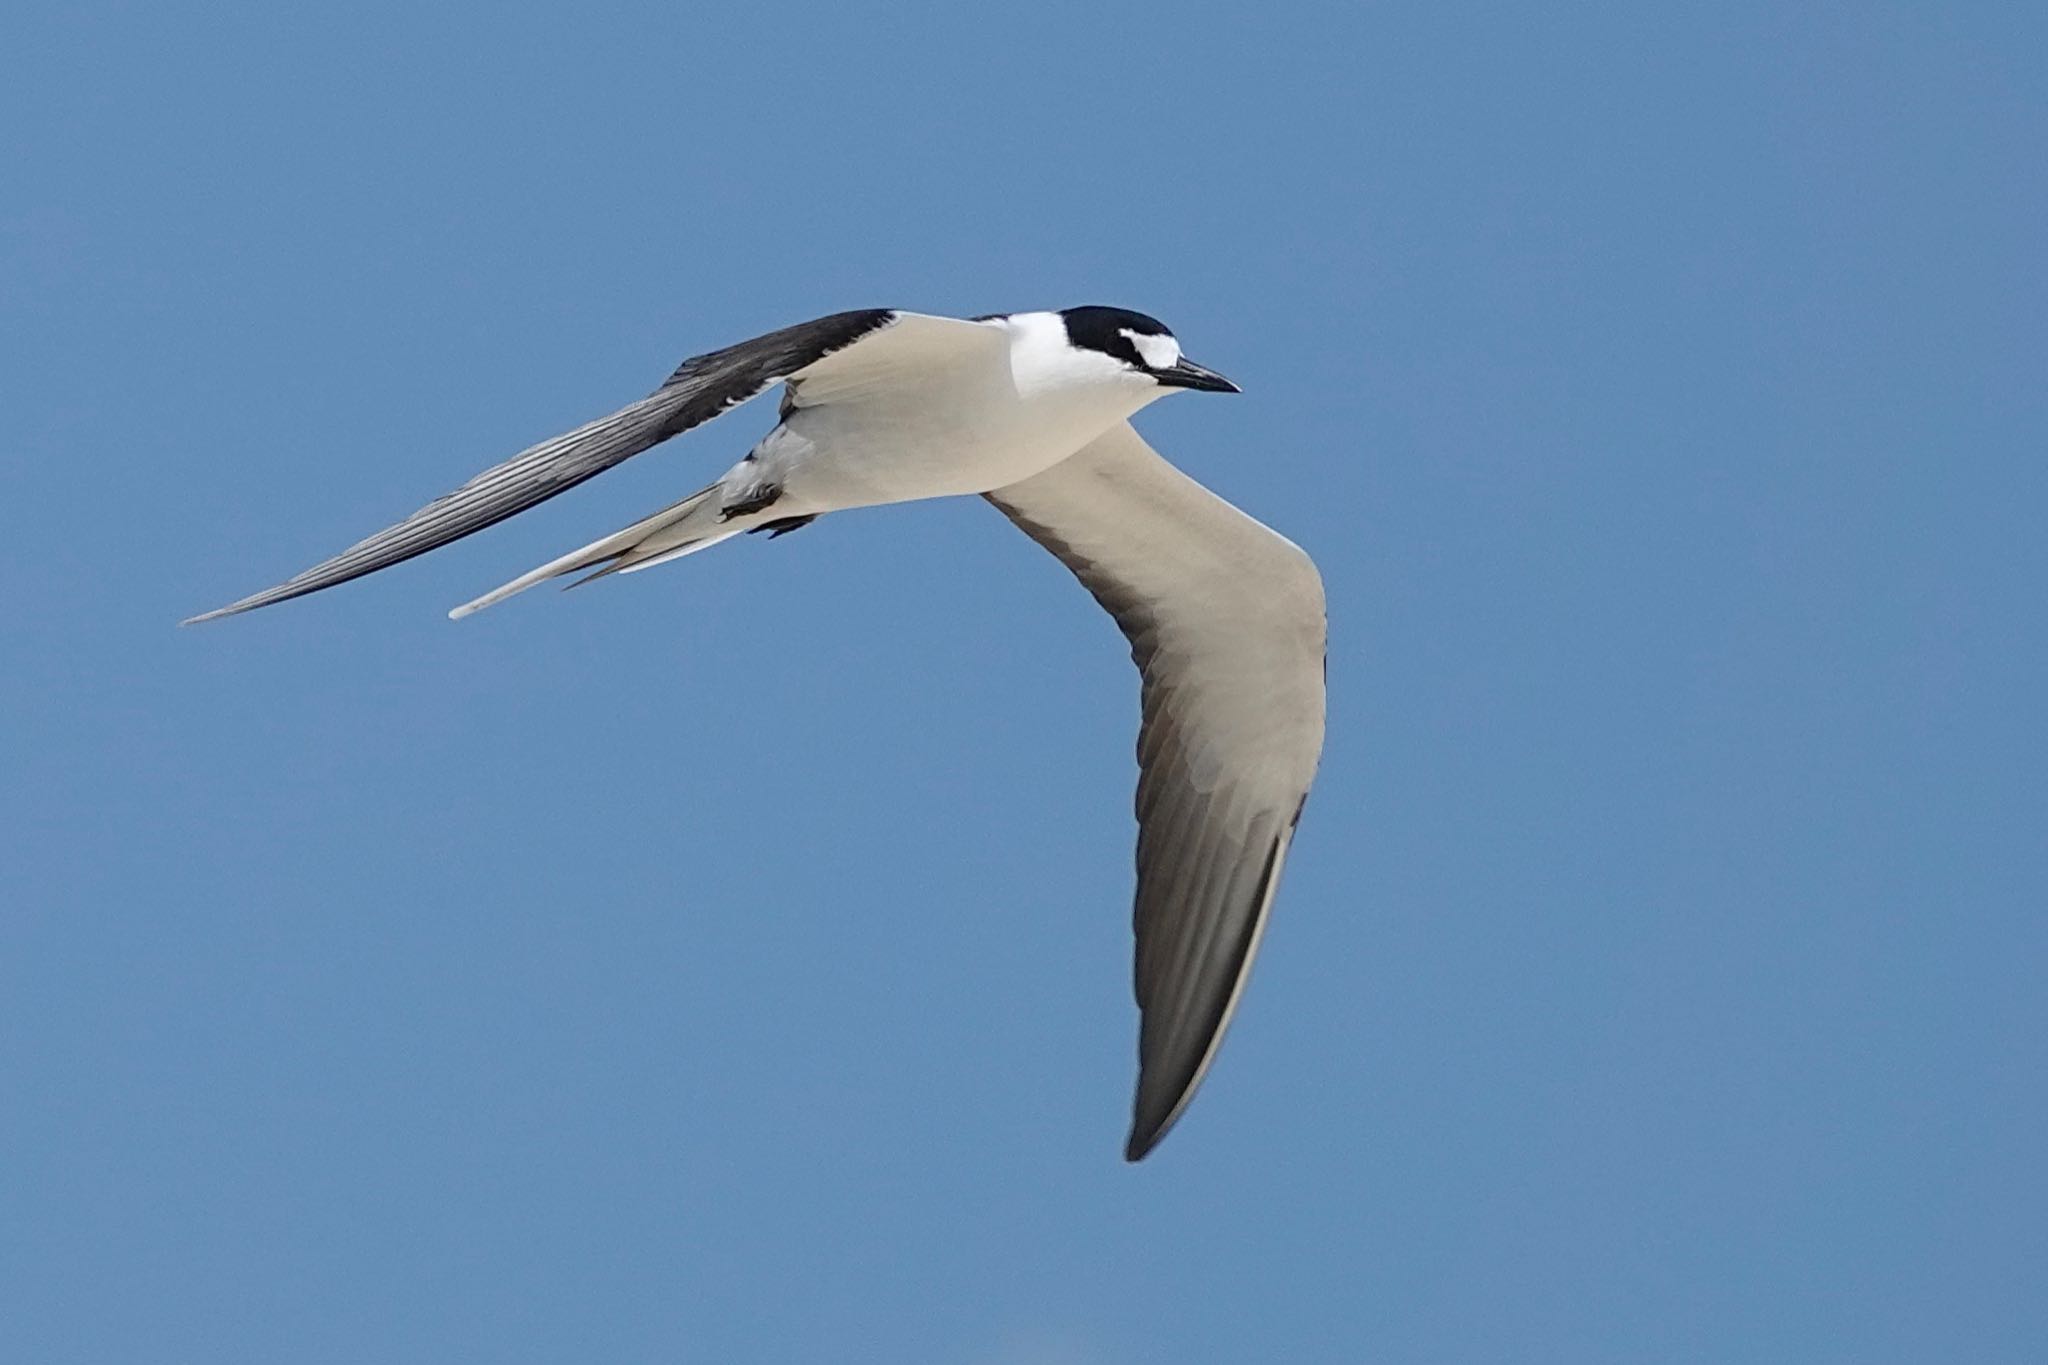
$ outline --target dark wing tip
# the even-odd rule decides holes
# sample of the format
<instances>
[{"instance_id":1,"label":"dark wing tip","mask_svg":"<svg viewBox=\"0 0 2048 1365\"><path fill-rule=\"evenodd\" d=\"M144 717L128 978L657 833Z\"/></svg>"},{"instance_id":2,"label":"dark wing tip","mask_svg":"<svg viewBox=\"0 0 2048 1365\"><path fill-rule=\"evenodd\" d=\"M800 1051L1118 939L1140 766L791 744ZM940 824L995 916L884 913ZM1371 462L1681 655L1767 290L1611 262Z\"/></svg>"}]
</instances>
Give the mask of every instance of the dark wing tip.
<instances>
[{"instance_id":1,"label":"dark wing tip","mask_svg":"<svg viewBox=\"0 0 2048 1365\"><path fill-rule=\"evenodd\" d=\"M184 619L180 626L197 625L309 595L356 579L422 553L433 545L409 549L405 553L365 559L356 558L360 550L380 544L394 532L410 528L419 519L417 514L405 522L335 557L282 582L219 608Z\"/></svg>"},{"instance_id":2,"label":"dark wing tip","mask_svg":"<svg viewBox=\"0 0 2048 1365\"><path fill-rule=\"evenodd\" d=\"M1134 1123L1124 1149L1124 1161L1134 1164L1143 1160L1158 1144L1165 1134L1168 1124L1159 1120L1148 1123Z\"/></svg>"},{"instance_id":3,"label":"dark wing tip","mask_svg":"<svg viewBox=\"0 0 2048 1365\"><path fill-rule=\"evenodd\" d=\"M1158 1146L1182 1115L1200 1083L1217 1039L1213 1030L1208 1037L1209 1045L1193 1064L1176 1067L1172 1084L1160 1084L1156 1075L1146 1075L1147 1068L1142 1066L1131 1126L1124 1149L1124 1160L1133 1163L1140 1161Z\"/></svg>"},{"instance_id":4,"label":"dark wing tip","mask_svg":"<svg viewBox=\"0 0 2048 1365\"><path fill-rule=\"evenodd\" d=\"M183 619L178 624L182 627L197 625L253 610L298 594L283 594L277 589L269 589L244 598L225 606Z\"/></svg>"},{"instance_id":5,"label":"dark wing tip","mask_svg":"<svg viewBox=\"0 0 2048 1365\"><path fill-rule=\"evenodd\" d=\"M1180 1119L1204 1081L1220 1047L1252 963L1292 829L1291 823L1284 832L1271 838L1253 884L1243 921L1233 938L1212 961L1192 1017L1181 1021L1195 1026L1170 1028L1171 1041L1155 1053L1141 1031L1141 1062L1132 1126L1125 1148L1125 1161L1138 1162L1157 1146ZM1157 1004L1141 1005L1141 1013L1149 1016Z\"/></svg>"}]
</instances>

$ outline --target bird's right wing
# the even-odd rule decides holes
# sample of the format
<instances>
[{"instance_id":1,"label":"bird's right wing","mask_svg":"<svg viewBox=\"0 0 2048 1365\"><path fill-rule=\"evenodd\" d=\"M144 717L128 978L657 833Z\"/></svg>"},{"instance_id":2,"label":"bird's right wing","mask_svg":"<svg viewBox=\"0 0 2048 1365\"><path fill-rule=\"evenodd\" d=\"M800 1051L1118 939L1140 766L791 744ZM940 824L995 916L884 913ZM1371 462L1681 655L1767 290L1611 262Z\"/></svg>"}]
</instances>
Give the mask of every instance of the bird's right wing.
<instances>
[{"instance_id":1,"label":"bird's right wing","mask_svg":"<svg viewBox=\"0 0 2048 1365\"><path fill-rule=\"evenodd\" d=\"M406 560L492 525L571 488L658 443L691 429L786 379L817 372L821 382L838 382L867 368L892 369L910 355L922 360L948 349L979 354L998 335L982 324L890 310L862 310L835 314L779 330L684 361L657 391L607 416L540 443L477 476L394 525L278 585L187 621L187 625L241 612L322 590Z\"/></svg>"},{"instance_id":2,"label":"bird's right wing","mask_svg":"<svg viewBox=\"0 0 2048 1365\"><path fill-rule=\"evenodd\" d=\"M1144 1156L1184 1110L1213 1059L1256 953L1292 834L1318 762L1324 731L1325 606L1320 576L1302 550L1206 490L1156 454L1128 424L1121 424L1052 469L986 496L1067 566L1123 628L1143 679L1139 757L1135 991L1141 1011L1140 1073L1126 1158Z\"/></svg>"}]
</instances>

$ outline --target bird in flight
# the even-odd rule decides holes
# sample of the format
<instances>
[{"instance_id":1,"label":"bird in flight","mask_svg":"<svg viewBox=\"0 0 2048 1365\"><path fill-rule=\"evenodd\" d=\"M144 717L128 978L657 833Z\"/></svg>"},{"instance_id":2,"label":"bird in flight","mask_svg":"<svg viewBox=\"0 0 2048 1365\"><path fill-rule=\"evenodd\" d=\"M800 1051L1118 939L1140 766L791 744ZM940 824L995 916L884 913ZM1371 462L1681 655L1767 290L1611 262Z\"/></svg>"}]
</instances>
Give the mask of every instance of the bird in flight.
<instances>
[{"instance_id":1,"label":"bird in flight","mask_svg":"<svg viewBox=\"0 0 2048 1365\"><path fill-rule=\"evenodd\" d=\"M303 596L395 564L497 523L781 384L777 425L716 482L659 512L523 575L451 612L458 619L556 576L633 572L706 549L744 532L787 533L833 511L953 495L980 495L1064 563L1125 632L1142 679L1135 928L1140 1067L1126 1159L1141 1160L1178 1119L1207 1072L1244 987L1320 752L1324 729L1325 606L1320 576L1304 551L1175 469L1139 436L1128 420L1154 400L1180 390L1238 393L1230 380L1185 358L1174 335L1156 319L1129 310L1095 306L958 319L887 309L834 313L686 360L648 397L511 457L397 523L280 584L188 621L194 624Z\"/></svg>"}]
</instances>

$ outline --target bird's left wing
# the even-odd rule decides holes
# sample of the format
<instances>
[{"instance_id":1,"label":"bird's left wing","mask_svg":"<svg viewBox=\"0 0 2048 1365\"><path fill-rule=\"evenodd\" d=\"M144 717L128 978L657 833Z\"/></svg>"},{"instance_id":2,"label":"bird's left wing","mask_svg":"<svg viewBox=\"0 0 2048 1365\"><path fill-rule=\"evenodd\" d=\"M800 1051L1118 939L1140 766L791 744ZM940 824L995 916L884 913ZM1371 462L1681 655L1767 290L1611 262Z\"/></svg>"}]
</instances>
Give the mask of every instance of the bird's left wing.
<instances>
[{"instance_id":1,"label":"bird's left wing","mask_svg":"<svg viewBox=\"0 0 2048 1365\"><path fill-rule=\"evenodd\" d=\"M1135 991L1141 1011L1140 1074L1126 1158L1144 1157L1183 1111L1212 1061L1256 953L1289 844L1320 755L1324 726L1325 606L1320 576L1303 551L1173 468L1124 423L1050 470L986 496L1067 566L1123 628L1143 678L1139 757Z\"/></svg>"},{"instance_id":2,"label":"bird's left wing","mask_svg":"<svg viewBox=\"0 0 2048 1365\"><path fill-rule=\"evenodd\" d=\"M788 379L826 362L826 373L836 378L849 367L829 362L854 348L885 366L953 345L976 350L990 343L991 329L969 322L890 310L861 310L830 315L685 360L658 390L616 412L538 444L475 477L396 524L280 584L187 621L191 624L254 609L324 589L406 560L494 524L569 489L656 444L688 430Z\"/></svg>"}]
</instances>

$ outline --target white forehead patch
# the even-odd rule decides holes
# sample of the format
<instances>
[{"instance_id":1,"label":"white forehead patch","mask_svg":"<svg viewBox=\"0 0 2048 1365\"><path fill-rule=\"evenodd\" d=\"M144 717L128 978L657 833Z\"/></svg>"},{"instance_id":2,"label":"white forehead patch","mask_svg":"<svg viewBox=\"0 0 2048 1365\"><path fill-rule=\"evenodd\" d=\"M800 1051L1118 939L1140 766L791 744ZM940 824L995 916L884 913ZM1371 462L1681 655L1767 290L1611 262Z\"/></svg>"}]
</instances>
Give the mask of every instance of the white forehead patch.
<instances>
[{"instance_id":1,"label":"white forehead patch","mask_svg":"<svg viewBox=\"0 0 2048 1365\"><path fill-rule=\"evenodd\" d=\"M1148 368L1155 370L1165 370L1180 361L1181 349L1176 339L1169 335L1147 335L1125 328L1120 330L1123 336L1129 339Z\"/></svg>"}]
</instances>

